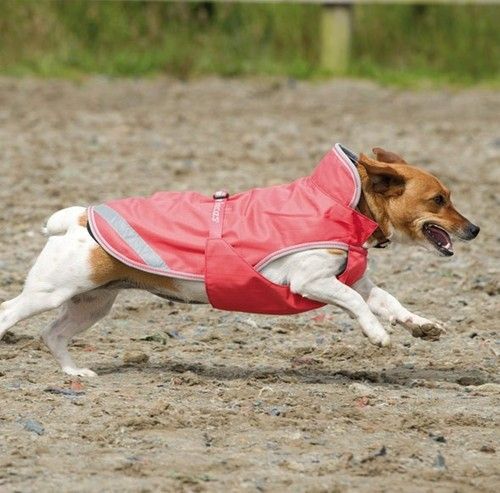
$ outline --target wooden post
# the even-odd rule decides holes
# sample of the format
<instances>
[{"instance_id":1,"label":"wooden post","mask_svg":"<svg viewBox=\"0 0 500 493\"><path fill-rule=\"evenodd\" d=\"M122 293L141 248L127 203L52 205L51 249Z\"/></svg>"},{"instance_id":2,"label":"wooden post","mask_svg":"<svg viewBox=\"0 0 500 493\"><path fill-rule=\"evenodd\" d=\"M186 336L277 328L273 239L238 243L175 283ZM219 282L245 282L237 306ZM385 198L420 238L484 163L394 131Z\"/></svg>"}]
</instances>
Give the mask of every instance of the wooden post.
<instances>
[{"instance_id":1,"label":"wooden post","mask_svg":"<svg viewBox=\"0 0 500 493\"><path fill-rule=\"evenodd\" d=\"M351 47L352 19L351 20L352 10L351 5L343 4L323 4L321 16L321 67L330 72L337 74L341 74L346 73L349 62Z\"/></svg>"}]
</instances>

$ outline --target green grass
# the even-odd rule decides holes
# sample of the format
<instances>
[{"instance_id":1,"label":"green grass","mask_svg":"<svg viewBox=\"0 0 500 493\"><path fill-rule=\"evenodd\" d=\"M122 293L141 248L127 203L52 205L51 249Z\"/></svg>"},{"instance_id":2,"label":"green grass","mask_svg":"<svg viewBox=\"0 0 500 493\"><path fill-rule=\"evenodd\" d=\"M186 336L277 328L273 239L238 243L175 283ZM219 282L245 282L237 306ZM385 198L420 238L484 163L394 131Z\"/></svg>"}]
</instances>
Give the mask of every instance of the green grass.
<instances>
[{"instance_id":1,"label":"green grass","mask_svg":"<svg viewBox=\"0 0 500 493\"><path fill-rule=\"evenodd\" d=\"M415 80L419 81L432 80L439 82L465 84L484 82L500 81L500 6L396 6L366 6L358 9L355 27L355 44L356 62L350 67L354 74L405 83Z\"/></svg>"},{"instance_id":2,"label":"green grass","mask_svg":"<svg viewBox=\"0 0 500 493\"><path fill-rule=\"evenodd\" d=\"M71 0L0 0L0 73L15 75L34 75L48 77L76 77L87 74L106 74L112 76L141 76L165 72L183 78L209 74L232 76L262 74L309 78L326 76L319 68L319 25L320 7L316 5L276 4L214 4L211 10L199 4L178 3ZM373 78L385 82L408 85L428 81L465 84L500 80L500 7L452 6L417 7L407 6L358 6L355 10L353 59L348 75Z\"/></svg>"}]
</instances>

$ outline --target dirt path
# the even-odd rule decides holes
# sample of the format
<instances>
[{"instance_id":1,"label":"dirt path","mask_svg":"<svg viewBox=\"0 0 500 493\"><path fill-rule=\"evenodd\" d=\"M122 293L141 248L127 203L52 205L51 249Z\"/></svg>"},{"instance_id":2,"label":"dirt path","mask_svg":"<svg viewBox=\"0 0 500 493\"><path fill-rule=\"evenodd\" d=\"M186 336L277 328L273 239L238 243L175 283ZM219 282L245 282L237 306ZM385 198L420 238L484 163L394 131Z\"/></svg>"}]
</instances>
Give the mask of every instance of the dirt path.
<instances>
[{"instance_id":1,"label":"dirt path","mask_svg":"<svg viewBox=\"0 0 500 493\"><path fill-rule=\"evenodd\" d=\"M0 345L0 491L151 491L438 492L498 491L500 480L498 403L499 399L498 223L500 170L500 93L487 90L415 92L379 88L373 84L348 81L314 84L279 81L224 81L212 79L183 83L166 79L118 81L94 79L79 85L64 82L0 79L0 300L17 295L29 265L45 241L38 232L46 216L60 207L131 195L148 194L158 189L194 189L208 193L224 186L232 191L290 180L307 173L335 140L367 153L375 145L391 148L438 174L452 188L458 208L483 228L477 241L458 245L452 259L441 259L420 250L397 248L372 253L372 277L416 312L446 321L450 332L439 342L427 344L396 328L390 350L371 347L354 322L337 309L328 308L294 317L265 317L220 312L207 307L178 305L135 292L122 294L110 316L76 341L71 351L77 360L100 373L99 379L81 381L65 378L38 339L40 330L54 315L49 313L18 325ZM125 363L131 352L145 353L150 360L143 364Z\"/></svg>"}]
</instances>

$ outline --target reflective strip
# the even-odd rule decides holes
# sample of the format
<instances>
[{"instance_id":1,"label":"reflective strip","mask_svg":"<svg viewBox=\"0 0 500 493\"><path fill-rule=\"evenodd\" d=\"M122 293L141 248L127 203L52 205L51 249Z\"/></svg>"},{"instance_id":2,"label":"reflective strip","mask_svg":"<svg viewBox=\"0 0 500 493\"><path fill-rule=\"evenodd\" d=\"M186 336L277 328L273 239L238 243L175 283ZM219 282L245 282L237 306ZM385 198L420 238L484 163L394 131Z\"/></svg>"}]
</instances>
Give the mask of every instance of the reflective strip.
<instances>
[{"instance_id":1,"label":"reflective strip","mask_svg":"<svg viewBox=\"0 0 500 493\"><path fill-rule=\"evenodd\" d=\"M350 249L347 244L339 242L309 242L290 247L287 247L277 251L267 256L255 265L254 268L256 271L260 272L270 263L284 256L309 250L318 249L327 249L331 248L345 250L346 252Z\"/></svg>"},{"instance_id":2,"label":"reflective strip","mask_svg":"<svg viewBox=\"0 0 500 493\"><path fill-rule=\"evenodd\" d=\"M167 266L163 260L143 239L129 224L120 214L110 207L104 204L93 207L95 213L99 214L120 237L144 262L148 266L158 269L168 270Z\"/></svg>"}]
</instances>

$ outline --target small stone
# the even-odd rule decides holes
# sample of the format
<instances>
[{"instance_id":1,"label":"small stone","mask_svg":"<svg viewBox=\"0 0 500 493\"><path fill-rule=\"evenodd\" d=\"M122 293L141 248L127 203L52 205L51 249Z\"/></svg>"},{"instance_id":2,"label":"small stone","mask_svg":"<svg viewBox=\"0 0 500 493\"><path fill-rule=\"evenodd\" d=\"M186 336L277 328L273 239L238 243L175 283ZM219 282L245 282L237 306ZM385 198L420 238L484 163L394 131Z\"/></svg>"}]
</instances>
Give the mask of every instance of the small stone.
<instances>
[{"instance_id":1,"label":"small stone","mask_svg":"<svg viewBox=\"0 0 500 493\"><path fill-rule=\"evenodd\" d=\"M167 331L166 333L170 338L175 339L182 340L186 338L176 330L171 330L173 331Z\"/></svg>"},{"instance_id":2,"label":"small stone","mask_svg":"<svg viewBox=\"0 0 500 493\"><path fill-rule=\"evenodd\" d=\"M70 389L51 386L44 389L45 392L53 394L57 394L66 396L71 397L82 395L86 393L81 390L76 390Z\"/></svg>"},{"instance_id":3,"label":"small stone","mask_svg":"<svg viewBox=\"0 0 500 493\"><path fill-rule=\"evenodd\" d=\"M489 382L490 383L485 383L476 387L474 390L477 392L488 393L496 393L500 394L500 384Z\"/></svg>"},{"instance_id":4,"label":"small stone","mask_svg":"<svg viewBox=\"0 0 500 493\"><path fill-rule=\"evenodd\" d=\"M483 377L479 375L467 375L465 376L460 377L455 381L459 384L465 386L480 386L485 383Z\"/></svg>"},{"instance_id":5,"label":"small stone","mask_svg":"<svg viewBox=\"0 0 500 493\"><path fill-rule=\"evenodd\" d=\"M366 457L361 459L360 462L363 463L369 462L379 457L385 457L387 454L387 449L385 445L383 445L378 451Z\"/></svg>"},{"instance_id":6,"label":"small stone","mask_svg":"<svg viewBox=\"0 0 500 493\"><path fill-rule=\"evenodd\" d=\"M493 454L496 453L496 449L493 447L489 445L483 445L480 449L481 452Z\"/></svg>"},{"instance_id":7,"label":"small stone","mask_svg":"<svg viewBox=\"0 0 500 493\"><path fill-rule=\"evenodd\" d=\"M124 363L129 364L144 364L148 362L149 361L149 357L146 353L139 351L129 351L124 354L123 359Z\"/></svg>"},{"instance_id":8,"label":"small stone","mask_svg":"<svg viewBox=\"0 0 500 493\"><path fill-rule=\"evenodd\" d=\"M79 393L79 392L83 392L84 387L82 383L78 380L71 380L70 382L70 386L71 390L72 390Z\"/></svg>"},{"instance_id":9,"label":"small stone","mask_svg":"<svg viewBox=\"0 0 500 493\"><path fill-rule=\"evenodd\" d=\"M251 327L255 329L259 328L258 327L258 325L256 321L251 318L248 318L244 320L244 324L245 323Z\"/></svg>"},{"instance_id":10,"label":"small stone","mask_svg":"<svg viewBox=\"0 0 500 493\"><path fill-rule=\"evenodd\" d=\"M165 346L167 341L166 336L165 336L159 333L154 333L156 334L149 335L139 339L140 340L151 342L155 342L159 343Z\"/></svg>"},{"instance_id":11,"label":"small stone","mask_svg":"<svg viewBox=\"0 0 500 493\"><path fill-rule=\"evenodd\" d=\"M276 326L273 331L279 334L287 334L289 333L289 329L285 327L280 326Z\"/></svg>"},{"instance_id":12,"label":"small stone","mask_svg":"<svg viewBox=\"0 0 500 493\"><path fill-rule=\"evenodd\" d=\"M434 465L435 468L440 469L445 469L446 467L445 459L442 454L438 452L438 455L437 455L433 465Z\"/></svg>"},{"instance_id":13,"label":"small stone","mask_svg":"<svg viewBox=\"0 0 500 493\"><path fill-rule=\"evenodd\" d=\"M0 360L8 360L13 359L18 355L14 352L9 352L11 353L6 353L0 354Z\"/></svg>"},{"instance_id":14,"label":"small stone","mask_svg":"<svg viewBox=\"0 0 500 493\"><path fill-rule=\"evenodd\" d=\"M429 436L430 438L435 441L439 443L446 443L447 440L446 439L443 435L439 434L435 434L431 432L430 431Z\"/></svg>"},{"instance_id":15,"label":"small stone","mask_svg":"<svg viewBox=\"0 0 500 493\"><path fill-rule=\"evenodd\" d=\"M274 416L279 416L283 417L286 416L286 412L285 408L276 406L278 407L272 407L268 412L269 415Z\"/></svg>"},{"instance_id":16,"label":"small stone","mask_svg":"<svg viewBox=\"0 0 500 493\"><path fill-rule=\"evenodd\" d=\"M359 383L354 383L350 385L349 386L349 390L351 390L355 396L373 396L376 394L375 393L372 388L366 385Z\"/></svg>"},{"instance_id":17,"label":"small stone","mask_svg":"<svg viewBox=\"0 0 500 493\"><path fill-rule=\"evenodd\" d=\"M44 426L39 422L35 420L31 419L27 419L24 423L24 429L31 432L35 433L40 436L44 434Z\"/></svg>"}]
</instances>

